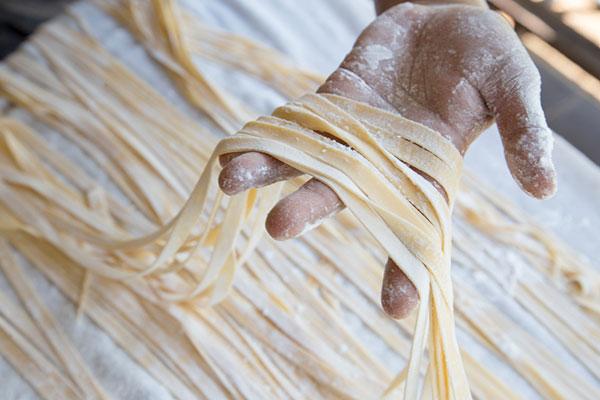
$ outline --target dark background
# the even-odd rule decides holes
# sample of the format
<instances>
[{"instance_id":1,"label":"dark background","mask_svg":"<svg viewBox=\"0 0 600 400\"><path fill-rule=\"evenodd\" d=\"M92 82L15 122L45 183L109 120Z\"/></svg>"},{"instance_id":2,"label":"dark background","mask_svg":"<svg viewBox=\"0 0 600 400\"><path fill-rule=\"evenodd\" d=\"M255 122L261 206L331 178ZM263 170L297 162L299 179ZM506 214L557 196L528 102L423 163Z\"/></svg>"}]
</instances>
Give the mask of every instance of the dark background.
<instances>
[{"instance_id":1,"label":"dark background","mask_svg":"<svg viewBox=\"0 0 600 400\"><path fill-rule=\"evenodd\" d=\"M0 59L7 55L15 49L21 41L25 39L35 28L40 23L48 19L61 12L65 5L69 3L69 0L0 0Z\"/></svg>"},{"instance_id":2,"label":"dark background","mask_svg":"<svg viewBox=\"0 0 600 400\"><path fill-rule=\"evenodd\" d=\"M569 65L576 64L588 72L586 82L598 83L600 78L600 50L597 45L600 41L600 11L598 1L590 0L491 0L492 7L502 10L516 22L517 33L526 35L532 33L538 35L564 55L532 55L542 75L542 101L550 127L568 140L600 166L600 94L600 90L594 96L582 88L580 76L570 72ZM71 0L0 0L0 59L11 53L40 23L60 13ZM537 32L539 24L531 23L536 18L540 19L556 32L553 38L545 38L543 31ZM600 88L600 84L591 86Z\"/></svg>"}]
</instances>

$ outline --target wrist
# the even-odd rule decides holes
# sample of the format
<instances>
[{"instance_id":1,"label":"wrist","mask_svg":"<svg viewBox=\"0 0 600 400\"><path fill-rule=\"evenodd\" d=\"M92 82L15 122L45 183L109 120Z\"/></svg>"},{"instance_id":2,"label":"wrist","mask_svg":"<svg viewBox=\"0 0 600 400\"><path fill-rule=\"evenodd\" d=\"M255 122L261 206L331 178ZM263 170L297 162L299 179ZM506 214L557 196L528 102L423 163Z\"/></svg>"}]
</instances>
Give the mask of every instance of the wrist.
<instances>
[{"instance_id":1,"label":"wrist","mask_svg":"<svg viewBox=\"0 0 600 400\"><path fill-rule=\"evenodd\" d=\"M486 0L415 0L411 1L407 0L375 0L375 7L376 13L378 16L390 8L395 6L399 4L411 2L415 4L426 5L445 5L458 4L474 6L478 6L488 8Z\"/></svg>"}]
</instances>

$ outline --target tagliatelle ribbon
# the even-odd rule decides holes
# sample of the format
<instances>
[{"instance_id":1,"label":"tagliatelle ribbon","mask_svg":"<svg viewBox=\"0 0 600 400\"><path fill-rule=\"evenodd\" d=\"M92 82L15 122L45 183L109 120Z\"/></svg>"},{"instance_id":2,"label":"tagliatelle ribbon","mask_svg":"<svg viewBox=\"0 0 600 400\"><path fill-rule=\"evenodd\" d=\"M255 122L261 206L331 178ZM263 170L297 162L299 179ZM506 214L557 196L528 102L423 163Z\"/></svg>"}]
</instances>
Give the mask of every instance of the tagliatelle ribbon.
<instances>
[{"instance_id":1,"label":"tagliatelle ribbon","mask_svg":"<svg viewBox=\"0 0 600 400\"><path fill-rule=\"evenodd\" d=\"M154 245L155 257L147 266L132 266L136 275L158 274L184 268L188 262L196 265L188 269L196 271L194 278L184 282L180 279L172 279L158 289L164 297L173 300L196 300L203 304L215 304L225 297L231 285L236 267L243 261L256 244L261 233L261 225L270 208L278 199L282 183L230 197L221 223L212 228L214 212L221 204L213 202L213 211L201 234L198 230L201 217L210 208L211 185L216 185L215 168L219 155L239 152L256 151L268 154L320 180L334 190L347 207L385 250L416 287L420 298L420 302L410 358L407 368L386 393L392 393L405 382L404 399L416 399L419 392L419 375L426 345L430 355L427 385L437 399L468 399L470 394L454 332L453 298L450 274L451 228L451 211L462 169L462 157L453 145L437 132L400 116L340 96L324 94L309 94L274 111L272 115L248 123L235 135L222 140L215 149L195 188L176 218L156 233L130 242L115 243L108 247L127 249L147 245ZM236 248L236 242L243 225L256 203L255 223L241 258ZM439 183L447 194L449 202L424 178L410 167L421 171ZM198 270L198 248L213 247L209 259ZM345 146L314 131L323 132L349 145ZM156 243L164 243L157 252ZM207 237L213 238L207 246Z\"/></svg>"}]
</instances>

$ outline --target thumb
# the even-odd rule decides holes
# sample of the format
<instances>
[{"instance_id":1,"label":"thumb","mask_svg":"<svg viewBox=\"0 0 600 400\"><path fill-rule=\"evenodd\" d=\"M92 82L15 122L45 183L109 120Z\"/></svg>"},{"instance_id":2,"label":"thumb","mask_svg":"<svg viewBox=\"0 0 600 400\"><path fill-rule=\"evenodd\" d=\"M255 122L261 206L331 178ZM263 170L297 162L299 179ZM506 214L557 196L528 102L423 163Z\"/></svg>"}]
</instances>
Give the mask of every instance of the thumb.
<instances>
[{"instance_id":1,"label":"thumb","mask_svg":"<svg viewBox=\"0 0 600 400\"><path fill-rule=\"evenodd\" d=\"M547 198L553 195L557 190L556 174L552 160L553 135L547 124L541 105L540 95L541 83L539 72L520 42L518 46L486 82L481 92L488 107L493 113L502 139L506 161L512 175L523 191L538 199Z\"/></svg>"}]
</instances>

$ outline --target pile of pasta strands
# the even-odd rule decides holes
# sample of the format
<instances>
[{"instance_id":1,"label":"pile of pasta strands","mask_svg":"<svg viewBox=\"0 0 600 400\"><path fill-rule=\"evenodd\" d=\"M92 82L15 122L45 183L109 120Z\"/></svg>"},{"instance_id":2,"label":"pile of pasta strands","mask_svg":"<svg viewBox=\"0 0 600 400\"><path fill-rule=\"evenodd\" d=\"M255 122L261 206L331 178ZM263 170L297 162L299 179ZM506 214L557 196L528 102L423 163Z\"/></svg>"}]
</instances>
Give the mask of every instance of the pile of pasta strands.
<instances>
[{"instance_id":1,"label":"pile of pasta strands","mask_svg":"<svg viewBox=\"0 0 600 400\"><path fill-rule=\"evenodd\" d=\"M467 172L459 186L463 159L453 146L439 134L408 119L339 96L311 94L322 78L293 66L274 51L247 39L209 28L185 13L175 1L96 0L95 4L124 24L194 107L228 136L222 140L173 105L102 47L87 31L85 21L74 14L72 25L52 21L0 66L0 94L12 105L0 120L0 266L17 299L0 292L0 352L44 399L111 398L31 281L27 264L35 267L157 381L175 398L292 398L518 399L523 398L467 349L458 349L454 323L477 343L502 360L545 399L600 399L600 278L596 270ZM349 209L303 237L278 244L263 236L265 216L278 199L303 182L299 179L227 197L216 186L219 154L261 150L330 185ZM523 273L506 291L556 338L593 378L575 372L476 288L457 279L453 286L460 295L453 299L450 253L452 262L504 286L502 271L519 265ZM208 79L197 66L204 58L255 77L292 100L266 117L252 119L252 109ZM420 303L417 312L406 321L391 321L378 308L382 265L389 254L419 290ZM406 363L388 366L346 322L349 314ZM67 144L86 155L88 165L80 166L60 150ZM449 202L411 166L437 180L448 195ZM325 132L351 146L344 146L315 132ZM494 256L504 248L515 257ZM456 214L451 235L451 210Z\"/></svg>"}]
</instances>

